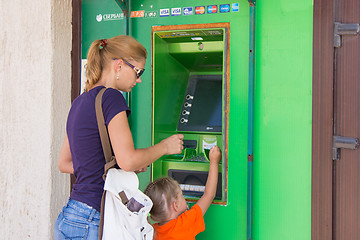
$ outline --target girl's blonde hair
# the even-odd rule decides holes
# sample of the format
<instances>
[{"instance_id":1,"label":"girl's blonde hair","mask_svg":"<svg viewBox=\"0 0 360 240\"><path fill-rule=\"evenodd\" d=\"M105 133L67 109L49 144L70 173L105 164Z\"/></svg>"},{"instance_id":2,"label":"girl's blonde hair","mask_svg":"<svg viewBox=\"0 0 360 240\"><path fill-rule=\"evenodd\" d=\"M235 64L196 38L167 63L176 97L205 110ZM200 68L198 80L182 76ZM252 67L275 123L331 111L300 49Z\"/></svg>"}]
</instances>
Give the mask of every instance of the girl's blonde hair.
<instances>
[{"instance_id":1,"label":"girl's blonde hair","mask_svg":"<svg viewBox=\"0 0 360 240\"><path fill-rule=\"evenodd\" d=\"M177 181L168 177L160 178L156 180L148 185L144 192L153 202L153 206L150 211L151 217L154 221L160 222L164 222L168 220L169 210L171 206L171 203L177 199L179 191L181 191L180 187Z\"/></svg>"},{"instance_id":2,"label":"girl's blonde hair","mask_svg":"<svg viewBox=\"0 0 360 240\"><path fill-rule=\"evenodd\" d=\"M86 77L85 88L88 92L99 80L101 76L103 70L107 65L113 58L122 59L129 61L133 60L138 61L145 60L147 56L147 52L143 45L130 36L124 35L120 35L107 39L103 39L95 40L91 45L87 56Z\"/></svg>"}]
</instances>

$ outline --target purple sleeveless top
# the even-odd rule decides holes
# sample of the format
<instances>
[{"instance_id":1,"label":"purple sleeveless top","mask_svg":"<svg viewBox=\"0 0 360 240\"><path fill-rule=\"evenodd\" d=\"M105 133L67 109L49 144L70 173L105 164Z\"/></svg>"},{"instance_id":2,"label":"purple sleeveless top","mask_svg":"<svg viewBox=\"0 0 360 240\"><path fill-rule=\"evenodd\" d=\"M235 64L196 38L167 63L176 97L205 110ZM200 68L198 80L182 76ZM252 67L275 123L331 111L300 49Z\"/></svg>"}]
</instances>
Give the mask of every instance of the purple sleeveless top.
<instances>
[{"instance_id":1,"label":"purple sleeveless top","mask_svg":"<svg viewBox=\"0 0 360 240\"><path fill-rule=\"evenodd\" d=\"M100 211L101 199L103 191L104 182L102 178L104 171L105 160L99 134L95 110L95 100L96 96L103 86L98 86L79 96L74 100L69 113L67 121L67 131L76 181L73 187L70 198L82 202ZM104 93L102 99L102 106L106 127L115 115L125 110L128 116L130 114L130 110L121 92L115 89L109 88Z\"/></svg>"}]
</instances>

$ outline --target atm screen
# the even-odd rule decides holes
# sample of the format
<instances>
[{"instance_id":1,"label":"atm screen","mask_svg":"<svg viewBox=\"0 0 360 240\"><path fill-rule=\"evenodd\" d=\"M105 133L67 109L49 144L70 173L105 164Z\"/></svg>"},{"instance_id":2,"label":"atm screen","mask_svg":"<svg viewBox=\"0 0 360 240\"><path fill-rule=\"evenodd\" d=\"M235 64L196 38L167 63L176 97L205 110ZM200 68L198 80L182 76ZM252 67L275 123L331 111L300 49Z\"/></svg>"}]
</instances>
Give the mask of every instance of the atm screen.
<instances>
[{"instance_id":1,"label":"atm screen","mask_svg":"<svg viewBox=\"0 0 360 240\"><path fill-rule=\"evenodd\" d=\"M210 132L221 132L222 126L222 75L193 75L190 76L179 119L178 126L178 131L187 131Z\"/></svg>"}]
</instances>

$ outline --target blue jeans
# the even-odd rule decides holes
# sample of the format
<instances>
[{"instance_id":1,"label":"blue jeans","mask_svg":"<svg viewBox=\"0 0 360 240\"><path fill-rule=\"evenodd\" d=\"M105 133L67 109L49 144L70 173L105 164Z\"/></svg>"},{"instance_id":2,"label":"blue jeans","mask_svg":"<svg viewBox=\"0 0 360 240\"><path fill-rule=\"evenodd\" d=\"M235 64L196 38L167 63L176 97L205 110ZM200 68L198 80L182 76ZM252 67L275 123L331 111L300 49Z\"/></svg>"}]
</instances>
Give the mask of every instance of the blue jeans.
<instances>
[{"instance_id":1,"label":"blue jeans","mask_svg":"<svg viewBox=\"0 0 360 240\"><path fill-rule=\"evenodd\" d=\"M69 200L66 206L64 206L62 211L59 215L57 220L55 224L54 233L54 239L57 240L71 239L72 240L98 240L99 223L100 219L100 214L98 211L84 203L75 200L69 199Z\"/></svg>"}]
</instances>

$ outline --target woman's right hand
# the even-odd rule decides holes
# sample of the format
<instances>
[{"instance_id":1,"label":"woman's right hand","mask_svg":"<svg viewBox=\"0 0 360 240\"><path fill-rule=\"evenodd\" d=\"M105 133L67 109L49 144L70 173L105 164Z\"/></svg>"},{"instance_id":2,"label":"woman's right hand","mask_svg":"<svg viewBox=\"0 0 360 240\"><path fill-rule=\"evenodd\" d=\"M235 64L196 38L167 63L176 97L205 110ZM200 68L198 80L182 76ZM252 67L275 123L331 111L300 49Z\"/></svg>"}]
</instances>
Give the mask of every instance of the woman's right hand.
<instances>
[{"instance_id":1,"label":"woman's right hand","mask_svg":"<svg viewBox=\"0 0 360 240\"><path fill-rule=\"evenodd\" d=\"M166 147L166 155L175 154L180 154L183 149L183 140L184 136L181 134L175 134L161 141Z\"/></svg>"}]
</instances>

